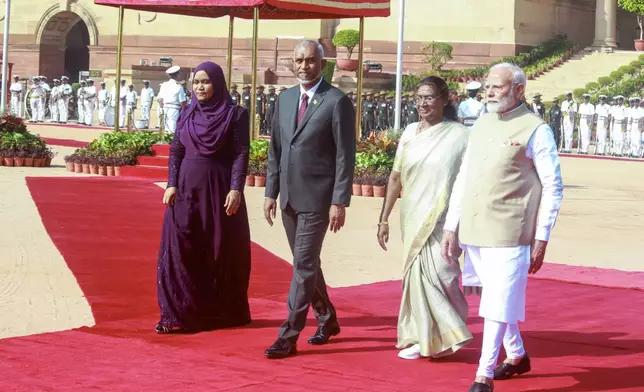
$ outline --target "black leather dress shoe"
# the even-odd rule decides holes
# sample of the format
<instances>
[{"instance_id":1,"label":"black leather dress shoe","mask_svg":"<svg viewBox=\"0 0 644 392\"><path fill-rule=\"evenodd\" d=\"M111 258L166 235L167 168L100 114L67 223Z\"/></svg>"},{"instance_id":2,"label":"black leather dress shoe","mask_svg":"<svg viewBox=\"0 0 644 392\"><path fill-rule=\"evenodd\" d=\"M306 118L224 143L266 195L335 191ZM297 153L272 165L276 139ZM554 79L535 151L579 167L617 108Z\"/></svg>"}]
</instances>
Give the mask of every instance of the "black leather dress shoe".
<instances>
[{"instance_id":1,"label":"black leather dress shoe","mask_svg":"<svg viewBox=\"0 0 644 392\"><path fill-rule=\"evenodd\" d=\"M492 392L494 391L494 387L486 384L484 383L474 382L469 389L468 392Z\"/></svg>"},{"instance_id":2,"label":"black leather dress shoe","mask_svg":"<svg viewBox=\"0 0 644 392\"><path fill-rule=\"evenodd\" d=\"M270 359L279 359L284 358L295 355L297 353L296 344L286 339L279 338L276 342L265 351L265 356Z\"/></svg>"},{"instance_id":3,"label":"black leather dress shoe","mask_svg":"<svg viewBox=\"0 0 644 392\"><path fill-rule=\"evenodd\" d=\"M528 372L531 370L530 357L526 354L520 361L517 365L507 364L509 363L503 363L497 367L494 371L494 380L504 380L512 378L515 375L520 375Z\"/></svg>"},{"instance_id":4,"label":"black leather dress shoe","mask_svg":"<svg viewBox=\"0 0 644 392\"><path fill-rule=\"evenodd\" d=\"M309 344L314 345L322 345L327 344L331 336L335 336L339 334L341 330L339 324L335 323L332 327L324 328L320 326L317 328L316 332L308 341Z\"/></svg>"}]
</instances>

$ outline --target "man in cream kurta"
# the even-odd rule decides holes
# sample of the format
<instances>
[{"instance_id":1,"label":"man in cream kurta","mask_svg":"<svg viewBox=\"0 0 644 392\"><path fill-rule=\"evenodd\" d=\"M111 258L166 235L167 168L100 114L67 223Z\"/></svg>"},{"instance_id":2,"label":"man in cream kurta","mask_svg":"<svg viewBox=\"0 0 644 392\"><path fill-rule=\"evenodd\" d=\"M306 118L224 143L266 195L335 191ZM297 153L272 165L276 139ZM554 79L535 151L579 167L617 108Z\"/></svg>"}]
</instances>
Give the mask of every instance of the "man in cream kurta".
<instances>
[{"instance_id":1,"label":"man in cream kurta","mask_svg":"<svg viewBox=\"0 0 644 392\"><path fill-rule=\"evenodd\" d=\"M525 303L528 274L537 272L542 265L546 247L560 207L563 189L557 147L550 127L522 104L526 82L525 72L513 65L505 63L492 67L486 82L489 112L479 118L472 130L467 151L454 187L446 220L442 248L443 257L456 263L460 252L459 244L469 255L483 286L479 315L485 319L482 351L475 382L469 392L486 392L492 390L493 379L503 379L530 371L530 360L524 349L518 326L525 318ZM496 367L501 344L506 348L507 360Z\"/></svg>"}]
</instances>

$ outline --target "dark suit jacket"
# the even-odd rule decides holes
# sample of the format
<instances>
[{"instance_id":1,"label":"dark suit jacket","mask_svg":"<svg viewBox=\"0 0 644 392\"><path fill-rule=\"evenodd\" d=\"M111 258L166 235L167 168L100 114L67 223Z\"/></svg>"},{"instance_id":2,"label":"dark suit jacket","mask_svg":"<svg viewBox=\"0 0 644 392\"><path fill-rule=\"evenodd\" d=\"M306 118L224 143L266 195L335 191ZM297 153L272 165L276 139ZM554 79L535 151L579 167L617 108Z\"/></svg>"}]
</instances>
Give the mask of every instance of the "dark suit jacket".
<instances>
[{"instance_id":1,"label":"dark suit jacket","mask_svg":"<svg viewBox=\"0 0 644 392\"><path fill-rule=\"evenodd\" d=\"M297 114L300 102L300 85L295 86L282 92L279 96L273 119L269 156L265 197L276 199L280 195L280 206L283 210L289 203L296 212L327 212L332 204L342 204L349 207L354 171L356 143L355 136L355 112L351 101L343 92L323 80L314 95L309 101L307 110L300 125L296 126Z\"/></svg>"}]
</instances>

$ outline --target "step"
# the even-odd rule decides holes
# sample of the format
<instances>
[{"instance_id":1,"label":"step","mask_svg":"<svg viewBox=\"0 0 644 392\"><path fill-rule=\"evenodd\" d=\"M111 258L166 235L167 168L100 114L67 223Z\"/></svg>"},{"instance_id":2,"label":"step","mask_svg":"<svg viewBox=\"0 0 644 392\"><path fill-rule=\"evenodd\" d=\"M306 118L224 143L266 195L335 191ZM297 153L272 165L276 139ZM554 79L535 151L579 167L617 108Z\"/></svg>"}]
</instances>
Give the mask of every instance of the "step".
<instances>
[{"instance_id":1,"label":"step","mask_svg":"<svg viewBox=\"0 0 644 392\"><path fill-rule=\"evenodd\" d=\"M137 165L156 167L159 167L167 169L169 162L169 158L166 156L137 156Z\"/></svg>"},{"instance_id":2,"label":"step","mask_svg":"<svg viewBox=\"0 0 644 392\"><path fill-rule=\"evenodd\" d=\"M148 166L141 166L125 166L121 167L120 172L120 176L125 177L132 177L143 178L152 180L160 182L167 181L168 175L168 170L167 168Z\"/></svg>"},{"instance_id":3,"label":"step","mask_svg":"<svg viewBox=\"0 0 644 392\"><path fill-rule=\"evenodd\" d=\"M155 144L151 146L152 151L155 156L163 156L168 157L170 154L170 145L168 144Z\"/></svg>"}]
</instances>

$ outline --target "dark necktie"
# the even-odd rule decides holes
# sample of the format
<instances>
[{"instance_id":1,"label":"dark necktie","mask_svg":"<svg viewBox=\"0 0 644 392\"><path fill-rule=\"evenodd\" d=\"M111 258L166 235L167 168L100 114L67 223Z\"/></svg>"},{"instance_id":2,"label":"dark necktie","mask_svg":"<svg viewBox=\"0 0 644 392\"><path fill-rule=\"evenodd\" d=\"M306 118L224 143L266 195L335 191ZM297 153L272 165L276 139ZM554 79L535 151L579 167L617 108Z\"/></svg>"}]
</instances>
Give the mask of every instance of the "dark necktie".
<instances>
[{"instance_id":1,"label":"dark necktie","mask_svg":"<svg viewBox=\"0 0 644 392\"><path fill-rule=\"evenodd\" d=\"M300 106L298 112L297 123L298 127L303 118L308 106L308 96L307 94L303 94L302 93Z\"/></svg>"}]
</instances>

